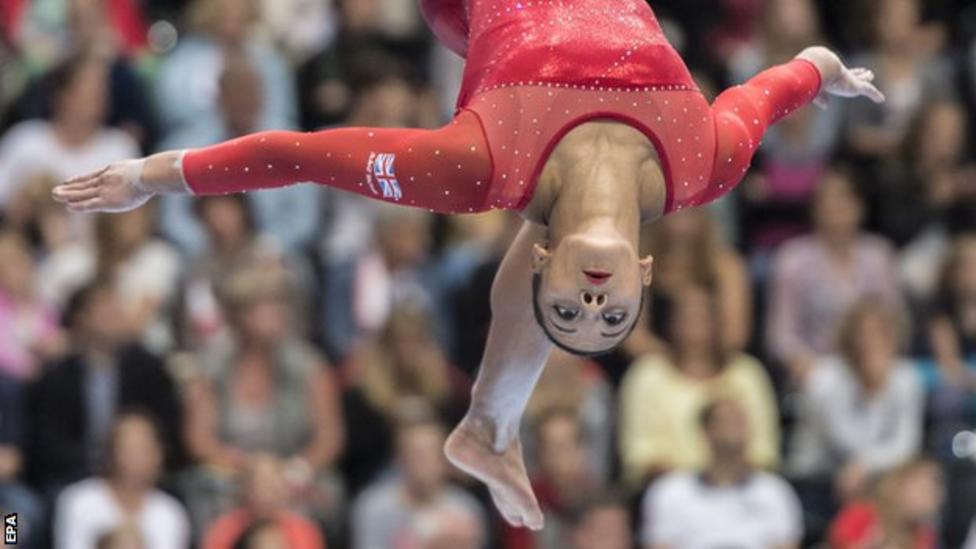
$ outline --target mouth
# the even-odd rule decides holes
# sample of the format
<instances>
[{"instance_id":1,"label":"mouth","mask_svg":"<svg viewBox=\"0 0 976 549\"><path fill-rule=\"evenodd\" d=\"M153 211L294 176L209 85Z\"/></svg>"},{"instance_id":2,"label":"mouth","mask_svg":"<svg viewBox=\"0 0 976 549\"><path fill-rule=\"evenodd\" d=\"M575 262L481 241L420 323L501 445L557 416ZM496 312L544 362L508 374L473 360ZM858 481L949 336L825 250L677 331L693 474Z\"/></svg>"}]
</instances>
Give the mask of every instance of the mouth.
<instances>
[{"instance_id":1,"label":"mouth","mask_svg":"<svg viewBox=\"0 0 976 549\"><path fill-rule=\"evenodd\" d=\"M584 270L583 272L588 282L594 285L599 286L605 284L611 277L613 274L605 271L595 270Z\"/></svg>"}]
</instances>

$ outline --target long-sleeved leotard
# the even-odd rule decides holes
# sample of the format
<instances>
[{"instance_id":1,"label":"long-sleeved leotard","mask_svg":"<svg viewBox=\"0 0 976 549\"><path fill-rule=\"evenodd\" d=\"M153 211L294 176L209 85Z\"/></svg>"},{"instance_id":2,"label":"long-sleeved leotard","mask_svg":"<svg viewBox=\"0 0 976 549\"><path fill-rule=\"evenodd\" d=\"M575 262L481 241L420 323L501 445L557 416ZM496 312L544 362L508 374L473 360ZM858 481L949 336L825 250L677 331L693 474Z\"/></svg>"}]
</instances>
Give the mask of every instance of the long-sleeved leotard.
<instances>
[{"instance_id":1,"label":"long-sleeved leotard","mask_svg":"<svg viewBox=\"0 0 976 549\"><path fill-rule=\"evenodd\" d=\"M521 209L528 203L547 157L566 133L584 122L600 119L621 121L640 130L655 145L667 183L667 212L704 204L729 192L743 177L767 127L813 99L820 92L821 78L815 66L801 59L767 70L744 85L725 91L711 107L699 92L682 60L666 40L651 10L642 0L421 0L426 15L436 33L467 60L457 117L448 125L438 130L351 128L308 133L272 132L257 134L212 147L190 151L183 157L183 174L195 194L216 194L282 186L308 180L392 202L447 213L470 213L496 208Z\"/></svg>"}]
</instances>

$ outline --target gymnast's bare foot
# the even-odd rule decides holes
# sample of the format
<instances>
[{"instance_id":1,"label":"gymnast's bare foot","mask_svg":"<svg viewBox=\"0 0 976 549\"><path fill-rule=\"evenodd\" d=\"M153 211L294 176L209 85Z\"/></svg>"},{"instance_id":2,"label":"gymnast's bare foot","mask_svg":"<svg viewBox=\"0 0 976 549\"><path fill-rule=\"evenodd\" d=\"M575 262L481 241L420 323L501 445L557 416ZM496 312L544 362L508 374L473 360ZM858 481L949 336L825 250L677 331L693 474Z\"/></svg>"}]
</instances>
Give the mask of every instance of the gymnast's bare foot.
<instances>
[{"instance_id":1,"label":"gymnast's bare foot","mask_svg":"<svg viewBox=\"0 0 976 549\"><path fill-rule=\"evenodd\" d=\"M544 522L543 516L531 487L523 460L521 444L517 437L503 452L496 451L493 444L494 437L490 425L466 417L451 434L445 446L445 453L450 462L463 471L478 479L488 487L497 508L507 522L517 527L526 527L533 530L541 530Z\"/></svg>"}]
</instances>

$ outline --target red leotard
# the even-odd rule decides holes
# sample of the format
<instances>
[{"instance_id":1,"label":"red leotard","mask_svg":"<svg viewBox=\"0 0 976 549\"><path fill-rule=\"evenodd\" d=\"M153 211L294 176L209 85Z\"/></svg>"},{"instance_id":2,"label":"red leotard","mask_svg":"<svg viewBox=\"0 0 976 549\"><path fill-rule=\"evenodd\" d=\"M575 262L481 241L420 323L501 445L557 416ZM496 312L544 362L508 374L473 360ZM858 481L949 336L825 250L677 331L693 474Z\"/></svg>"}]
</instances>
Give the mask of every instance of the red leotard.
<instances>
[{"instance_id":1,"label":"red leotard","mask_svg":"<svg viewBox=\"0 0 976 549\"><path fill-rule=\"evenodd\" d=\"M820 73L810 62L798 60L765 71L742 86L727 90L709 107L676 51L669 45L650 7L641 0L420 0L426 17L438 38L467 60L456 119L438 130L351 128L308 133L267 132L188 152L183 161L184 178L195 194L215 194L281 186L301 181L312 181L388 201L448 213L467 213L496 208L521 209L529 202L539 175L551 151L570 130L587 121L609 118L629 125L644 133L656 148L668 186L666 212L702 205L727 193L742 179L767 127L813 99L821 89Z\"/></svg>"}]
</instances>

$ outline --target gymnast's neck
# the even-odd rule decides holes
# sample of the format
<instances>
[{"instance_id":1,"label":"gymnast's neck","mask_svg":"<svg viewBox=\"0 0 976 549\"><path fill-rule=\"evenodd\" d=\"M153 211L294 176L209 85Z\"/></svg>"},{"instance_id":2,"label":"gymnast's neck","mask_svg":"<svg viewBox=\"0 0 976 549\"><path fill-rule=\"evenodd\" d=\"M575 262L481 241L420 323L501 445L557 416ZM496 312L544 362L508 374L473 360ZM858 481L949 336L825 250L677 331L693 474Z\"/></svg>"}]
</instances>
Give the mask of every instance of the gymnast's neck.
<instances>
[{"instance_id":1,"label":"gymnast's neck","mask_svg":"<svg viewBox=\"0 0 976 549\"><path fill-rule=\"evenodd\" d=\"M641 223L655 221L663 214L666 197L663 174L654 148L642 135L625 126L612 123L596 123L583 125L569 134L554 150L541 175L531 202L522 213L528 220L548 226L549 244L553 246L566 236L599 227L616 232L636 244Z\"/></svg>"}]
</instances>

